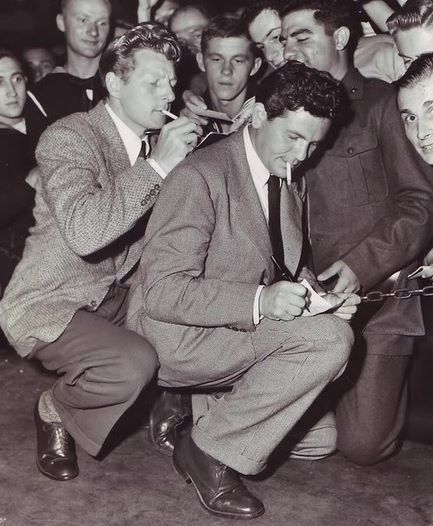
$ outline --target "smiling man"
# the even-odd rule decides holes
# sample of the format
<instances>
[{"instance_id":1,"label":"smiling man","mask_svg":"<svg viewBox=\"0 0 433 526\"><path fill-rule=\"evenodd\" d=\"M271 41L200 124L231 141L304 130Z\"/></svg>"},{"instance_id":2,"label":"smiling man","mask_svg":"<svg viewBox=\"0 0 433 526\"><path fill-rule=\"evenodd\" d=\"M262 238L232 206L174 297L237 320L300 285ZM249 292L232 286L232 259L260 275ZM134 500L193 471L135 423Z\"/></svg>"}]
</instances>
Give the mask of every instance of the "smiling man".
<instances>
[{"instance_id":1,"label":"smiling man","mask_svg":"<svg viewBox=\"0 0 433 526\"><path fill-rule=\"evenodd\" d=\"M406 132L406 135L422 159L429 165L433 165L433 54L426 54L417 59L402 78L397 82L398 94L398 104Z\"/></svg>"},{"instance_id":2,"label":"smiling man","mask_svg":"<svg viewBox=\"0 0 433 526\"><path fill-rule=\"evenodd\" d=\"M296 277L309 274L302 261L302 187L287 182L288 166L295 168L309 157L328 131L339 102L339 86L330 76L297 63L290 63L268 76L260 85L252 115L252 124L216 144L194 153L171 173L164 184L148 225L145 247L131 296L128 326L150 340L157 350L161 365L159 381L164 386L215 389L234 387L220 394L193 397L193 431L180 436L175 444L173 459L176 470L187 480L192 480L201 504L206 510L221 517L251 519L264 513L264 506L241 482L239 473L250 475L263 471L271 453L301 417L326 385L338 375L345 363L352 339L349 325L339 317L350 320L359 299L351 294L339 295L343 305L334 308L335 314L308 315L306 289L302 283L283 281L272 263L271 254Z\"/></svg>"},{"instance_id":3,"label":"smiling man","mask_svg":"<svg viewBox=\"0 0 433 526\"><path fill-rule=\"evenodd\" d=\"M39 171L33 182L36 188L35 225L24 249L24 253L0 304L0 323L6 335L19 354L36 358L48 369L59 373L59 378L52 388L42 394L35 408L35 420L37 432L37 467L43 474L57 480L68 480L78 475L74 438L90 455L96 455L114 424L153 376L157 366L157 358L151 345L143 338L123 328L129 275L141 256L146 216L157 198L165 175L192 150L197 139L197 126L184 117L166 125L163 110L167 110L174 98L175 66L181 52L172 34L158 24L141 24L112 42L101 59L101 73L109 96L88 113L77 113L56 122L43 133L36 153ZM160 133L151 150L145 132L160 129Z\"/></svg>"},{"instance_id":4,"label":"smiling man","mask_svg":"<svg viewBox=\"0 0 433 526\"><path fill-rule=\"evenodd\" d=\"M275 69L283 65L284 61L283 51L284 47L280 41L281 31L281 21L279 11L282 2L271 0L256 0L248 4L243 15L245 21L248 26L249 35L258 48L262 50L265 61Z\"/></svg>"},{"instance_id":5,"label":"smiling man","mask_svg":"<svg viewBox=\"0 0 433 526\"><path fill-rule=\"evenodd\" d=\"M368 291L373 288L385 291L417 286L407 278L431 236L432 192L431 175L407 142L397 108L393 88L382 81L364 78L353 66L354 28L355 19L351 3L344 0L292 0L282 12L282 35L285 40L285 57L328 72L342 83L347 99L345 118L335 122L333 133L322 156L307 167L306 176L309 199L309 228L314 268L333 291ZM354 321L356 339L347 373L341 386L337 408L338 448L350 459L360 464L372 464L390 455L397 450L405 419L407 395L407 377L415 336L422 335L424 330L420 306L417 297L403 302L390 299L379 304L362 304Z\"/></svg>"}]
</instances>

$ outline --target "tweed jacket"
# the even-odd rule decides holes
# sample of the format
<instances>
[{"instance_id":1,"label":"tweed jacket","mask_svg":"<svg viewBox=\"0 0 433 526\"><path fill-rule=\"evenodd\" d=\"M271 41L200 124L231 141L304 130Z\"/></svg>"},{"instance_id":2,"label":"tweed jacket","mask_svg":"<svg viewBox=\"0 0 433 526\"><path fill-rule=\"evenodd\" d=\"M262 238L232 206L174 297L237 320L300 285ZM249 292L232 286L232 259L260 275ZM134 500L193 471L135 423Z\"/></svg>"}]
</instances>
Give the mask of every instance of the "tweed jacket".
<instances>
[{"instance_id":1,"label":"tweed jacket","mask_svg":"<svg viewBox=\"0 0 433 526\"><path fill-rule=\"evenodd\" d=\"M330 135L328 149L306 173L309 199L309 217L310 235L315 269L318 274L338 259L343 259L355 273L365 292L375 287L398 270L407 268L400 276L397 287L416 286L416 282L408 283L406 279L408 267L415 265L417 257L422 253L432 236L433 200L433 180L430 167L423 162L406 139L401 119L397 109L393 87L381 81L363 78L357 70L351 68L343 80L343 86L350 101L351 118L335 130L335 135ZM424 334L419 300L408 301L389 300L384 307L390 317L380 330L397 334Z\"/></svg>"},{"instance_id":2,"label":"tweed jacket","mask_svg":"<svg viewBox=\"0 0 433 526\"><path fill-rule=\"evenodd\" d=\"M22 356L30 353L38 341L51 342L57 339L64 330L77 310L82 309L96 310L115 280L122 280L137 262L142 253L145 214L153 205L160 190L161 178L144 159L140 158L131 168L126 150L114 123L102 102L88 113L76 113L54 123L42 135L36 154L39 170L35 183L36 201L34 210L35 224L26 243L23 256L0 303L0 324L8 339Z\"/></svg>"},{"instance_id":3,"label":"tweed jacket","mask_svg":"<svg viewBox=\"0 0 433 526\"><path fill-rule=\"evenodd\" d=\"M243 357L251 356L254 352L250 338L244 335L248 331L254 331L253 306L258 284L269 284L273 279L272 250L268 227L247 162L242 130L212 145L195 152L173 170L165 181L146 230L144 252L130 291L127 326L145 336L157 350L161 365L159 376L162 383L168 379L168 385L176 385L176 363L180 360L191 360L190 384L222 366L214 363L225 343L239 336L239 346L234 352ZM281 222L286 265L295 275L301 265L303 203L300 189L294 183L289 187L283 183L282 193ZM194 352L208 353L210 366L208 371L198 371L194 359Z\"/></svg>"}]
</instances>

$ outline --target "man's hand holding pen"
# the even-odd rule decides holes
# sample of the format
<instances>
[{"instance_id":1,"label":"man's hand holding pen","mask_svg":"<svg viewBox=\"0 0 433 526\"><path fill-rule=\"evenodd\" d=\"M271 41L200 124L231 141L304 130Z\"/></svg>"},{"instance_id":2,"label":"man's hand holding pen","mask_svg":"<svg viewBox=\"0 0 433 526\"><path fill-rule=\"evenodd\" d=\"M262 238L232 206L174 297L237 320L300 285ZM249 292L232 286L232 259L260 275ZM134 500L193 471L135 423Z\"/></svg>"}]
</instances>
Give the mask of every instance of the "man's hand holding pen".
<instances>
[{"instance_id":1,"label":"man's hand holding pen","mask_svg":"<svg viewBox=\"0 0 433 526\"><path fill-rule=\"evenodd\" d=\"M296 317L301 315L306 306L307 289L302 284L285 281L279 281L271 285L264 287L260 294L259 303L259 312L261 316L278 321L291 321Z\"/></svg>"}]
</instances>

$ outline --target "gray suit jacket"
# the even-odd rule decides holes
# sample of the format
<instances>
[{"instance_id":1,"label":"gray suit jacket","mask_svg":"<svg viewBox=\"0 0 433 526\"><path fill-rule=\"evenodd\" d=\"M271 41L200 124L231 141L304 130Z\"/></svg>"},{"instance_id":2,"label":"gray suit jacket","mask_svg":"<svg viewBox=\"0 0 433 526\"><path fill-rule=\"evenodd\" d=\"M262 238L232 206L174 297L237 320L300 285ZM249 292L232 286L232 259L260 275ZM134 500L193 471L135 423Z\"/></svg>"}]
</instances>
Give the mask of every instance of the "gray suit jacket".
<instances>
[{"instance_id":1,"label":"gray suit jacket","mask_svg":"<svg viewBox=\"0 0 433 526\"><path fill-rule=\"evenodd\" d=\"M0 304L0 324L9 340L23 356L30 353L37 341L51 342L59 337L77 310L84 308L96 311L113 282L124 277L138 261L142 251L144 226L142 217L153 206L160 189L161 177L140 157L132 168L123 143L111 118L102 102L89 112L73 114L56 122L45 131L40 140L37 151L39 174L36 183L35 225L27 241L22 259L17 268Z\"/></svg>"},{"instance_id":2,"label":"gray suit jacket","mask_svg":"<svg viewBox=\"0 0 433 526\"><path fill-rule=\"evenodd\" d=\"M145 237L145 246L140 265L131 285L128 326L145 336L155 346L161 362L160 379L170 385L181 385L185 379L175 371L179 362L190 361L191 374L188 378L189 384L199 383L205 371L198 371L194 359L194 352L209 354L209 368L219 369L214 360L221 360L221 351L229 341L239 337L239 346L234 345L234 353L248 357L253 353L251 340L245 331L254 331L253 316L254 297L259 284L269 284L273 278L273 266L270 256L272 252L268 228L247 162L242 133L238 132L226 139L194 153L172 171L165 181L149 222ZM302 200L295 183L289 187L283 184L282 227L286 266L295 274L299 266L302 246Z\"/></svg>"}]
</instances>

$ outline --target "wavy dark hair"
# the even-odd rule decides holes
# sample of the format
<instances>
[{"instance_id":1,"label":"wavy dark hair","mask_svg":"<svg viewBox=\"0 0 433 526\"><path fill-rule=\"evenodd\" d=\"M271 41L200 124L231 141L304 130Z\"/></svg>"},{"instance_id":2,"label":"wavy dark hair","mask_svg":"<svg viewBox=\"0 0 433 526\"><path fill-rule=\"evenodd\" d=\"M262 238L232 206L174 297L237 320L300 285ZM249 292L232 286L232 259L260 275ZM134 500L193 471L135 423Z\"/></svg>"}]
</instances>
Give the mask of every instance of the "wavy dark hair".
<instances>
[{"instance_id":1,"label":"wavy dark hair","mask_svg":"<svg viewBox=\"0 0 433 526\"><path fill-rule=\"evenodd\" d=\"M112 40L102 55L99 68L99 72L103 83L105 86L105 77L108 72L113 72L125 82L127 82L129 76L135 68L135 55L139 50L148 49L164 55L170 61L177 63L181 57L181 52L178 41L172 33L161 24L154 22L147 22L139 24L126 32L122 35Z\"/></svg>"},{"instance_id":2,"label":"wavy dark hair","mask_svg":"<svg viewBox=\"0 0 433 526\"><path fill-rule=\"evenodd\" d=\"M331 119L338 114L342 99L342 91L339 82L326 72L321 71L308 67L304 64L296 61L290 61L266 77L259 86L256 95L256 102L260 102L264 105L269 120L282 116L287 111L295 111L302 108L315 117Z\"/></svg>"}]
</instances>

